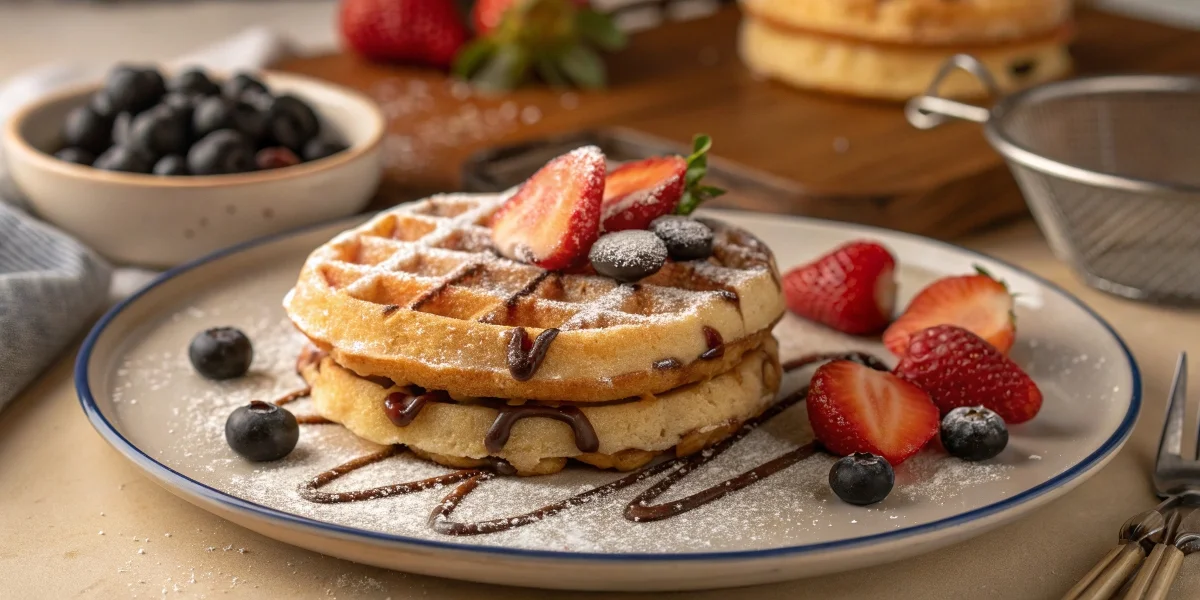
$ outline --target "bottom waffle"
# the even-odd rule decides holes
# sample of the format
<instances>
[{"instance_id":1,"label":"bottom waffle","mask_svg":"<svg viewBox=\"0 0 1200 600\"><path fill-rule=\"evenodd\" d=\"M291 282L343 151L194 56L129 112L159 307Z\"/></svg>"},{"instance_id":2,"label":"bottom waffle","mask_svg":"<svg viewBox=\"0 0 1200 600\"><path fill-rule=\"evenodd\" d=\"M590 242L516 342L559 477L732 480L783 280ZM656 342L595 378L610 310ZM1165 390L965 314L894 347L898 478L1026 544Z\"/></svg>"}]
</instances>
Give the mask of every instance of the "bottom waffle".
<instances>
[{"instance_id":1,"label":"bottom waffle","mask_svg":"<svg viewBox=\"0 0 1200 600\"><path fill-rule=\"evenodd\" d=\"M879 44L782 28L748 15L744 20L739 41L741 58L752 71L795 86L848 95L895 100L903 100L923 93L948 58L956 49ZM1010 91L1061 77L1069 71L1071 64L1064 40L1053 37L971 49L971 53L988 68L1002 91ZM939 94L948 97L981 97L986 95L985 89L973 76L962 72L955 72L946 78L939 89Z\"/></svg>"},{"instance_id":2,"label":"bottom waffle","mask_svg":"<svg viewBox=\"0 0 1200 600\"><path fill-rule=\"evenodd\" d=\"M705 381L683 386L657 395L616 402L583 405L565 410L581 414L595 445L584 452L577 441L578 419L573 424L537 415L521 418L522 407L467 401L454 401L444 396L426 403L405 427L394 424L384 407L388 394L403 394L404 386L395 383L388 388L368 378L359 377L327 356L300 364L301 375L311 384L314 405L319 415L343 425L360 437L379 444L403 444L418 455L453 468L483 467L503 460L520 475L541 475L559 472L571 458L602 468L633 470L646 464L662 452L673 449L676 455L687 455L721 441L745 421L759 415L775 401L781 377L776 340L769 338L758 348L748 352L732 369ZM506 443L490 451L486 440L506 412L519 416L511 425ZM525 409L546 405L527 403Z\"/></svg>"}]
</instances>

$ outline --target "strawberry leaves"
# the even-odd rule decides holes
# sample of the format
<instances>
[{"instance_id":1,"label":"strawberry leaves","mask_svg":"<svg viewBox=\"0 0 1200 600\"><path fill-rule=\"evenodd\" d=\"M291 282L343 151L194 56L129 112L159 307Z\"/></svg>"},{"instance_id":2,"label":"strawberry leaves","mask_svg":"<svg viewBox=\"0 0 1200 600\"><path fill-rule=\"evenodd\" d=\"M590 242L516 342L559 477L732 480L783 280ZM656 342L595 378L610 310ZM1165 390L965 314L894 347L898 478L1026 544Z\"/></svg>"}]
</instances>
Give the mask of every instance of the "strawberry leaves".
<instances>
[{"instance_id":1,"label":"strawberry leaves","mask_svg":"<svg viewBox=\"0 0 1200 600\"><path fill-rule=\"evenodd\" d=\"M697 134L693 140L693 153L687 157L687 169L685 179L685 190L683 196L675 210L675 214L682 215L689 215L693 212L704 202L720 196L727 192L723 189L712 186L702 185L701 181L707 172L707 154L712 145L711 137L704 134Z\"/></svg>"},{"instance_id":2,"label":"strawberry leaves","mask_svg":"<svg viewBox=\"0 0 1200 600\"><path fill-rule=\"evenodd\" d=\"M627 38L624 32L616 26L615 22L607 15L588 8L578 10L576 18L576 25L583 38L605 51L616 51L622 49L627 43Z\"/></svg>"},{"instance_id":3,"label":"strawberry leaves","mask_svg":"<svg viewBox=\"0 0 1200 600\"><path fill-rule=\"evenodd\" d=\"M481 0L474 9L488 8L490 15L501 14L498 24L461 50L454 63L453 74L484 89L503 91L519 87L535 75L550 86L560 88L573 86L585 89L599 89L608 85L604 59L597 50L614 51L624 47L628 39L608 15L580 6L578 2L570 0Z\"/></svg>"}]
</instances>

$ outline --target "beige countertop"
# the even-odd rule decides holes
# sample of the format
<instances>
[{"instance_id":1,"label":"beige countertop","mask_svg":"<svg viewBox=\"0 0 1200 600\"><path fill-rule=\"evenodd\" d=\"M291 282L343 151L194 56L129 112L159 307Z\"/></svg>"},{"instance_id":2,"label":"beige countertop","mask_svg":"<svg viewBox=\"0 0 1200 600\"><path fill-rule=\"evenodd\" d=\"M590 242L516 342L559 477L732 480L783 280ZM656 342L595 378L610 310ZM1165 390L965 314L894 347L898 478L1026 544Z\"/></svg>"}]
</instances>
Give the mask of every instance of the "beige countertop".
<instances>
[{"instance_id":1,"label":"beige countertop","mask_svg":"<svg viewBox=\"0 0 1200 600\"><path fill-rule=\"evenodd\" d=\"M186 503L158 487L108 446L86 421L73 391L70 356L60 360L0 416L0 598L130 597L461 598L544 598L584 596L456 582L363 566L291 547L239 528ZM1127 446L1109 465L1075 490L1025 518L967 542L911 560L875 568L807 580L743 589L687 594L691 597L728 599L753 598L881 598L925 600L936 598L1057 598L1114 543L1117 527L1129 516L1153 505L1147 472L1151 466L1176 353L1184 349L1200 355L1200 312L1168 309L1124 301L1087 289L1053 258L1035 228L1027 223L968 241L968 245L1029 268L1076 293L1114 325L1134 351L1143 370L1145 402L1141 418ZM1188 558L1171 598L1200 598L1200 558ZM1200 381L1200 369L1193 360L1192 381Z\"/></svg>"}]
</instances>

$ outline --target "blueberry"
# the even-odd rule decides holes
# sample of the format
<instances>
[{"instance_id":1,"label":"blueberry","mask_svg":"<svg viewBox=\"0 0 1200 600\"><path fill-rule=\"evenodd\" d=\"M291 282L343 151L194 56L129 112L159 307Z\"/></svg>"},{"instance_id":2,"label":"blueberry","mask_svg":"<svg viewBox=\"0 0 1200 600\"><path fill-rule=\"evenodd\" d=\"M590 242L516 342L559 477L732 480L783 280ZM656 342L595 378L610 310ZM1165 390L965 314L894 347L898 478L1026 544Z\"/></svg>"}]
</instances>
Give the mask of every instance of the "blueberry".
<instances>
[{"instance_id":1,"label":"blueberry","mask_svg":"<svg viewBox=\"0 0 1200 600\"><path fill-rule=\"evenodd\" d=\"M997 413L982 406L955 408L946 415L941 423L940 436L943 446L951 455L969 461L981 461L995 457L1006 447L1009 437L1005 422Z\"/></svg>"},{"instance_id":2,"label":"blueberry","mask_svg":"<svg viewBox=\"0 0 1200 600\"><path fill-rule=\"evenodd\" d=\"M167 84L167 88L170 92L188 96L208 96L220 94L220 87L209 78L203 69L193 68L184 71L173 77Z\"/></svg>"},{"instance_id":3,"label":"blueberry","mask_svg":"<svg viewBox=\"0 0 1200 600\"><path fill-rule=\"evenodd\" d=\"M232 128L232 104L222 97L210 97L198 101L194 109L192 127L194 134L199 138L219 129Z\"/></svg>"},{"instance_id":4,"label":"blueberry","mask_svg":"<svg viewBox=\"0 0 1200 600\"><path fill-rule=\"evenodd\" d=\"M189 345L188 354L193 367L204 377L215 380L222 380L240 377L248 371L253 357L253 349L249 338L241 331L232 327L218 327L205 330L195 335Z\"/></svg>"},{"instance_id":5,"label":"blueberry","mask_svg":"<svg viewBox=\"0 0 1200 600\"><path fill-rule=\"evenodd\" d=\"M181 154L187 151L188 143L188 123L170 106L160 105L135 116L129 130L128 145L149 157L157 158L167 154Z\"/></svg>"},{"instance_id":6,"label":"blueberry","mask_svg":"<svg viewBox=\"0 0 1200 600\"><path fill-rule=\"evenodd\" d=\"M285 147L269 147L258 151L255 157L257 169L266 170L286 167L295 165L300 163L300 159L289 149Z\"/></svg>"},{"instance_id":7,"label":"blueberry","mask_svg":"<svg viewBox=\"0 0 1200 600\"><path fill-rule=\"evenodd\" d=\"M201 137L219 129L232 129L242 132L254 145L266 136L268 115L246 101L231 101L222 97L209 97L200 102L193 113L192 124L195 135Z\"/></svg>"},{"instance_id":8,"label":"blueberry","mask_svg":"<svg viewBox=\"0 0 1200 600\"><path fill-rule=\"evenodd\" d=\"M625 282L632 282L656 273L664 265L668 255L667 248L661 239L649 231L639 230L627 230L607 234L599 238L592 247L589 253L589 259L597 273Z\"/></svg>"},{"instance_id":9,"label":"blueberry","mask_svg":"<svg viewBox=\"0 0 1200 600\"><path fill-rule=\"evenodd\" d=\"M225 426L225 435L227 443L236 453L249 460L258 462L278 460L288 455L296 446L299 436L299 427L295 416L289 411L270 403L254 400L248 405L237 408L228 417Z\"/></svg>"},{"instance_id":10,"label":"blueberry","mask_svg":"<svg viewBox=\"0 0 1200 600\"><path fill-rule=\"evenodd\" d=\"M250 102L242 100L234 103L232 109L233 127L242 133L256 145L268 138L269 113L260 109Z\"/></svg>"},{"instance_id":11,"label":"blueberry","mask_svg":"<svg viewBox=\"0 0 1200 600\"><path fill-rule=\"evenodd\" d=\"M194 175L210 175L236 173L252 171L256 169L254 148L244 135L232 129L220 129L209 134L194 144L187 153L187 169Z\"/></svg>"},{"instance_id":12,"label":"blueberry","mask_svg":"<svg viewBox=\"0 0 1200 600\"><path fill-rule=\"evenodd\" d=\"M55 153L55 157L61 160L72 163L83 165L91 165L95 159L95 155L83 149L75 147L68 147L62 149Z\"/></svg>"},{"instance_id":13,"label":"blueberry","mask_svg":"<svg viewBox=\"0 0 1200 600\"><path fill-rule=\"evenodd\" d=\"M113 121L111 131L111 137L113 145L127 145L129 141L131 128L134 117L133 113L126 111L118 114Z\"/></svg>"},{"instance_id":14,"label":"blueberry","mask_svg":"<svg viewBox=\"0 0 1200 600\"><path fill-rule=\"evenodd\" d=\"M268 120L269 134L278 145L286 146L298 152L302 151L308 141L316 137L320 129L320 123L314 110L304 101L292 95L283 95L275 98L271 105Z\"/></svg>"},{"instance_id":15,"label":"blueberry","mask_svg":"<svg viewBox=\"0 0 1200 600\"><path fill-rule=\"evenodd\" d=\"M166 88L164 79L159 71L153 68L148 68L139 70L137 80L139 105L143 110L157 104L166 92Z\"/></svg>"},{"instance_id":16,"label":"blueberry","mask_svg":"<svg viewBox=\"0 0 1200 600\"><path fill-rule=\"evenodd\" d=\"M114 105L113 100L103 89L93 94L89 101L89 105L97 114L110 120L116 117L119 112Z\"/></svg>"},{"instance_id":17,"label":"blueberry","mask_svg":"<svg viewBox=\"0 0 1200 600\"><path fill-rule=\"evenodd\" d=\"M253 76L246 73L239 73L225 81L222 87L222 93L228 98L233 99L237 99L248 92L257 93L270 93L265 84Z\"/></svg>"},{"instance_id":18,"label":"blueberry","mask_svg":"<svg viewBox=\"0 0 1200 600\"><path fill-rule=\"evenodd\" d=\"M103 170L139 173L149 173L152 167L152 162L141 152L126 146L117 145L110 148L97 157L91 166Z\"/></svg>"},{"instance_id":19,"label":"blueberry","mask_svg":"<svg viewBox=\"0 0 1200 600\"><path fill-rule=\"evenodd\" d=\"M248 90L240 95L239 100L248 103L264 113L268 113L275 99L275 97L268 92L263 92L252 90Z\"/></svg>"},{"instance_id":20,"label":"blueberry","mask_svg":"<svg viewBox=\"0 0 1200 600\"><path fill-rule=\"evenodd\" d=\"M167 106L181 118L186 122L190 129L191 121L197 101L197 97L173 92L163 96L160 106Z\"/></svg>"},{"instance_id":21,"label":"blueberry","mask_svg":"<svg viewBox=\"0 0 1200 600\"><path fill-rule=\"evenodd\" d=\"M301 155L304 161L309 161L318 160L346 150L347 146L339 143L320 139L312 139L305 144Z\"/></svg>"},{"instance_id":22,"label":"blueberry","mask_svg":"<svg viewBox=\"0 0 1200 600\"><path fill-rule=\"evenodd\" d=\"M837 461L830 470L829 483L835 494L844 501L851 504L863 506L879 502L886 498L893 488L895 476L892 466L882 457L874 454L856 452Z\"/></svg>"},{"instance_id":23,"label":"blueberry","mask_svg":"<svg viewBox=\"0 0 1200 600\"><path fill-rule=\"evenodd\" d=\"M122 112L127 111L136 113L156 104L165 92L165 84L161 75L156 69L139 67L130 65L120 65L111 70L102 88L110 101L114 112Z\"/></svg>"},{"instance_id":24,"label":"blueberry","mask_svg":"<svg viewBox=\"0 0 1200 600\"><path fill-rule=\"evenodd\" d=\"M137 112L140 99L138 90L139 70L135 67L127 65L119 65L111 70L106 78L102 91L111 105L113 112L119 113L127 111Z\"/></svg>"},{"instance_id":25,"label":"blueberry","mask_svg":"<svg viewBox=\"0 0 1200 600\"><path fill-rule=\"evenodd\" d=\"M667 215L655 219L650 225L650 231L663 240L672 259L678 261L694 260L707 258L712 255L713 232L708 226L696 220L683 216Z\"/></svg>"},{"instance_id":26,"label":"blueberry","mask_svg":"<svg viewBox=\"0 0 1200 600\"><path fill-rule=\"evenodd\" d=\"M73 146L87 150L95 154L102 152L111 144L111 132L112 122L99 114L89 106L80 106L68 113L64 126L63 137L67 147Z\"/></svg>"},{"instance_id":27,"label":"blueberry","mask_svg":"<svg viewBox=\"0 0 1200 600\"><path fill-rule=\"evenodd\" d=\"M156 162L152 171L154 175L173 176L185 176L189 174L184 157L177 154L170 154L163 157Z\"/></svg>"}]
</instances>

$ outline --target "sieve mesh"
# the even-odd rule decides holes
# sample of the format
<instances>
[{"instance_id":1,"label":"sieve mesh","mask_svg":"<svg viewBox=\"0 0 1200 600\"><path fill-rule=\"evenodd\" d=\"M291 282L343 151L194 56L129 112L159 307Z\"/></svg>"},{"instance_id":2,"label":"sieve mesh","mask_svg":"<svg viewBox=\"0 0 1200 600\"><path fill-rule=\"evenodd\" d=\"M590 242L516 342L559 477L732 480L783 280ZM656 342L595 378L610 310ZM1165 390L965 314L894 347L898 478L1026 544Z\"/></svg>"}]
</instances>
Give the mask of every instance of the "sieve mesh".
<instances>
[{"instance_id":1,"label":"sieve mesh","mask_svg":"<svg viewBox=\"0 0 1200 600\"><path fill-rule=\"evenodd\" d=\"M1047 84L1003 99L990 112L936 97L936 80L928 93L909 102L909 121L921 128L937 126L947 115L986 123L988 138L1006 160L1034 216L1056 255L1073 266L1092 286L1127 297L1171 303L1200 303L1200 77L1127 76L1084 79ZM958 67L989 80L981 64L961 54L950 61L939 78Z\"/></svg>"}]
</instances>

